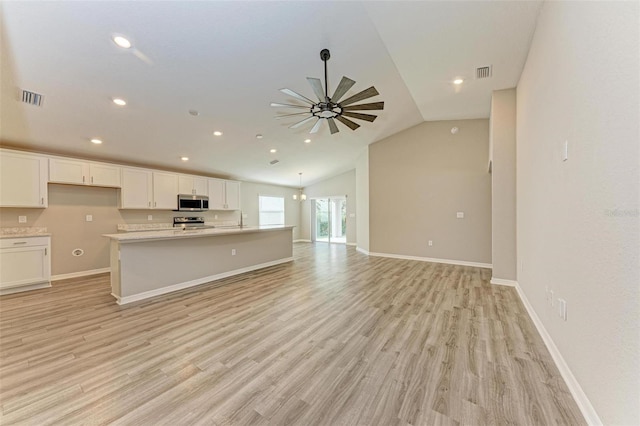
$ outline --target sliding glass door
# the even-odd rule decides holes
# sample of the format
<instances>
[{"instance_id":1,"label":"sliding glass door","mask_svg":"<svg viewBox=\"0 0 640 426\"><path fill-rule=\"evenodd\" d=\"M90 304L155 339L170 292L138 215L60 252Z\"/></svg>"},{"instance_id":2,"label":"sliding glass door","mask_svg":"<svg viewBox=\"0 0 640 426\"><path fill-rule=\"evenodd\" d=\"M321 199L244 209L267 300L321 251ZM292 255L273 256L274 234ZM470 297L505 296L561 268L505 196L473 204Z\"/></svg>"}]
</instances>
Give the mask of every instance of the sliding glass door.
<instances>
[{"instance_id":1,"label":"sliding glass door","mask_svg":"<svg viewBox=\"0 0 640 426\"><path fill-rule=\"evenodd\" d=\"M314 240L319 242L340 243L346 243L346 197L329 197L325 198L315 198L312 209L313 215L313 220L315 231Z\"/></svg>"}]
</instances>

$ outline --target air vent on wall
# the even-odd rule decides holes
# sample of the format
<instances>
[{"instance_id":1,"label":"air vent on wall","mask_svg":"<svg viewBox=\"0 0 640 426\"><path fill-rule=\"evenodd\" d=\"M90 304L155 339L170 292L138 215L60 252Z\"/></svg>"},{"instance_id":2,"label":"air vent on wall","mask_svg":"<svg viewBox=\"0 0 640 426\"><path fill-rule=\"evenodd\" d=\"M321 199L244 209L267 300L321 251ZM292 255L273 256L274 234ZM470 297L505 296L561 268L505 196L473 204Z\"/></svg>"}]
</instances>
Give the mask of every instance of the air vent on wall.
<instances>
[{"instance_id":1,"label":"air vent on wall","mask_svg":"<svg viewBox=\"0 0 640 426\"><path fill-rule=\"evenodd\" d=\"M476 79L480 79L489 78L492 76L492 66L490 65L488 66L480 67L476 68Z\"/></svg>"},{"instance_id":2,"label":"air vent on wall","mask_svg":"<svg viewBox=\"0 0 640 426\"><path fill-rule=\"evenodd\" d=\"M43 99L43 95L33 92L25 90L22 90L22 102L39 107L42 105Z\"/></svg>"},{"instance_id":3,"label":"air vent on wall","mask_svg":"<svg viewBox=\"0 0 640 426\"><path fill-rule=\"evenodd\" d=\"M280 162L278 161L280 160L275 159L269 162L271 163L268 164L274 165Z\"/></svg>"}]
</instances>

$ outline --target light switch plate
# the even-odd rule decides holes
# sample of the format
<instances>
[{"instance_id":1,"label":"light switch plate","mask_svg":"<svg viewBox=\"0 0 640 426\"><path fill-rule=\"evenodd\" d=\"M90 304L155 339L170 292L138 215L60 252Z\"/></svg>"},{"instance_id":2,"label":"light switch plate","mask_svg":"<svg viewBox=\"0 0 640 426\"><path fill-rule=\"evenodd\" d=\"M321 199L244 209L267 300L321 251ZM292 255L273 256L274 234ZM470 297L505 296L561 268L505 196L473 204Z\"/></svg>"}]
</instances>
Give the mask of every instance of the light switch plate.
<instances>
[{"instance_id":1,"label":"light switch plate","mask_svg":"<svg viewBox=\"0 0 640 426\"><path fill-rule=\"evenodd\" d=\"M86 222L92 222L93 220L93 219L92 215L86 215Z\"/></svg>"},{"instance_id":2,"label":"light switch plate","mask_svg":"<svg viewBox=\"0 0 640 426\"><path fill-rule=\"evenodd\" d=\"M147 217L148 222L149 221L153 220L153 217L150 213Z\"/></svg>"},{"instance_id":3,"label":"light switch plate","mask_svg":"<svg viewBox=\"0 0 640 426\"><path fill-rule=\"evenodd\" d=\"M460 219L464 218L464 212L457 212L456 216L459 220Z\"/></svg>"},{"instance_id":4,"label":"light switch plate","mask_svg":"<svg viewBox=\"0 0 640 426\"><path fill-rule=\"evenodd\" d=\"M19 216L18 218L18 222L21 223L26 223L27 221L27 216Z\"/></svg>"}]
</instances>

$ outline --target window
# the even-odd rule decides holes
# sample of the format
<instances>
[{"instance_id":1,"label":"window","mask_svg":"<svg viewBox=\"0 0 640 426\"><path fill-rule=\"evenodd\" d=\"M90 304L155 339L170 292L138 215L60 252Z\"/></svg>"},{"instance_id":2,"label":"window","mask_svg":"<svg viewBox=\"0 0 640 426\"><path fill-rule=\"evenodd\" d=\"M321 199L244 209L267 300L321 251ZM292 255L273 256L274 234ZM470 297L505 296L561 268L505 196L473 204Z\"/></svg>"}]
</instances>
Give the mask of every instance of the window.
<instances>
[{"instance_id":1,"label":"window","mask_svg":"<svg viewBox=\"0 0 640 426\"><path fill-rule=\"evenodd\" d=\"M259 196L259 226L280 225L285 225L284 206L284 197Z\"/></svg>"}]
</instances>

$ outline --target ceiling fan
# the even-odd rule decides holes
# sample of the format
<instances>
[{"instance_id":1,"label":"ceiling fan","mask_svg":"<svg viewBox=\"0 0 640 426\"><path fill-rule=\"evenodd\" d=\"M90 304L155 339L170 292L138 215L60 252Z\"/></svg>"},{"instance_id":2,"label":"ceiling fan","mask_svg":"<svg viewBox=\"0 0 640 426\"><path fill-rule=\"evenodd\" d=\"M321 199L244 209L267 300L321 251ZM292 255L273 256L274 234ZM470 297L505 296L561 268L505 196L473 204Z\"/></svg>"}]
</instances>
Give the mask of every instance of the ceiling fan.
<instances>
[{"instance_id":1,"label":"ceiling fan","mask_svg":"<svg viewBox=\"0 0 640 426\"><path fill-rule=\"evenodd\" d=\"M335 119L353 130L357 129L360 125L346 117L372 122L376 119L376 115L360 113L353 111L376 110L384 110L384 101L354 105L352 104L380 94L373 86L343 100L339 101L356 82L343 76L332 97L328 97L327 70L327 62L330 57L329 49L323 49L320 53L320 57L324 64L324 91L323 89L321 79L306 77L319 101L314 101L288 88L279 89L281 92L309 105L271 103L271 107L278 107L304 109L308 111L276 116L275 119L285 119L293 116L308 115L304 119L288 127L292 129L298 128L316 119L316 121L309 133L316 133L320 128L323 119L327 121L331 134L339 132Z\"/></svg>"}]
</instances>

